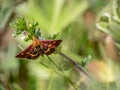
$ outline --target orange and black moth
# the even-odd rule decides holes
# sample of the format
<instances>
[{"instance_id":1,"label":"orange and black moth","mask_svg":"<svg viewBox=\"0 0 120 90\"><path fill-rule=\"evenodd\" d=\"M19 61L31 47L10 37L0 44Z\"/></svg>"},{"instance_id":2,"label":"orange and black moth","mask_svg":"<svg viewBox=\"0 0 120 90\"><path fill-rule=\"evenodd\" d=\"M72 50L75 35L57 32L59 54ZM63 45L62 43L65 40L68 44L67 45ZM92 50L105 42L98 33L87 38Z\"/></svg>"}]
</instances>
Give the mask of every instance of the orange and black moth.
<instances>
[{"instance_id":1,"label":"orange and black moth","mask_svg":"<svg viewBox=\"0 0 120 90\"><path fill-rule=\"evenodd\" d=\"M37 59L39 56L48 55L52 54L55 50L60 44L62 41L63 40L38 40L37 38L33 38L33 41L31 45L30 45L25 49L16 55L17 58L21 58L32 59Z\"/></svg>"}]
</instances>

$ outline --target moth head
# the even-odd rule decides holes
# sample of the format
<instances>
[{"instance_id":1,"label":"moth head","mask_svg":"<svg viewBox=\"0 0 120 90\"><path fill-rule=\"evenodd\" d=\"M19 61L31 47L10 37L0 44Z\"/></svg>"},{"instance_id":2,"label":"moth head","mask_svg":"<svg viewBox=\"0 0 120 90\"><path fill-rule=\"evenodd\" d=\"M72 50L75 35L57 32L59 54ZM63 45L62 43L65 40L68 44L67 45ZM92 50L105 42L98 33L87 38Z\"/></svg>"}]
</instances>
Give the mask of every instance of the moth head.
<instances>
[{"instance_id":1,"label":"moth head","mask_svg":"<svg viewBox=\"0 0 120 90\"><path fill-rule=\"evenodd\" d=\"M41 43L37 38L33 37L32 42L33 46L36 47L41 45Z\"/></svg>"}]
</instances>

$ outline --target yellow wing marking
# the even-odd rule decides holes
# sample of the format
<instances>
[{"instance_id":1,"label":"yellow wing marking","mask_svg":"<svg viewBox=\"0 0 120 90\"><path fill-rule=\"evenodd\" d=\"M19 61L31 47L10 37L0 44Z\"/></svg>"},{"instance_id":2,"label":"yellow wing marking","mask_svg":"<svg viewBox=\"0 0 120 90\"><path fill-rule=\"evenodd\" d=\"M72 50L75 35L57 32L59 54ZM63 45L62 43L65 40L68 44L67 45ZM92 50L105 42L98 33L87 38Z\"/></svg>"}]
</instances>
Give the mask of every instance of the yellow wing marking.
<instances>
[{"instance_id":1,"label":"yellow wing marking","mask_svg":"<svg viewBox=\"0 0 120 90\"><path fill-rule=\"evenodd\" d=\"M43 52L46 53L50 51L50 48L49 48L45 51Z\"/></svg>"}]
</instances>

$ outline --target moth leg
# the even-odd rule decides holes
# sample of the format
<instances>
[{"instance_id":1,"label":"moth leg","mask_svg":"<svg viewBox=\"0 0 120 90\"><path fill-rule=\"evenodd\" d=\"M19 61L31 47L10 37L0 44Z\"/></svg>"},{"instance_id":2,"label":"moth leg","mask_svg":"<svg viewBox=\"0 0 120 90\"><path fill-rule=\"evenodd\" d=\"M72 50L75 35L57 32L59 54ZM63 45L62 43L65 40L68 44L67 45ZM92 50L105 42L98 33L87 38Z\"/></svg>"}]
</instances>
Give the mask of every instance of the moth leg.
<instances>
[{"instance_id":1,"label":"moth leg","mask_svg":"<svg viewBox=\"0 0 120 90\"><path fill-rule=\"evenodd\" d=\"M44 54L41 49L39 52L43 58Z\"/></svg>"}]
</instances>

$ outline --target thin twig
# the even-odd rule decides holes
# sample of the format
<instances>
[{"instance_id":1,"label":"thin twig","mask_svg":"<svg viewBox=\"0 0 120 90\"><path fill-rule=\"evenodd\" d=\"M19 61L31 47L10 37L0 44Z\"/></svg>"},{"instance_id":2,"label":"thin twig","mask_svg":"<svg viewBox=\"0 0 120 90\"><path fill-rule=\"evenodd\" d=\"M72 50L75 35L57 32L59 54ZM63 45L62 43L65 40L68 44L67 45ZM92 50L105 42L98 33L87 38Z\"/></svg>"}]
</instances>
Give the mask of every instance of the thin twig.
<instances>
[{"instance_id":1,"label":"thin twig","mask_svg":"<svg viewBox=\"0 0 120 90\"><path fill-rule=\"evenodd\" d=\"M89 78L92 78L80 65L76 62L64 54L65 53L60 52L60 55L67 59L68 60L79 70L81 71L79 72L81 72Z\"/></svg>"}]
</instances>

